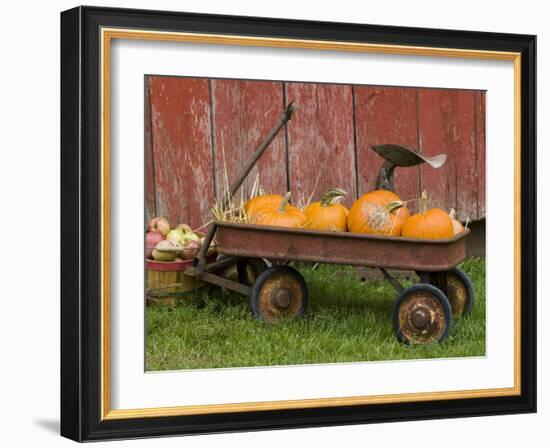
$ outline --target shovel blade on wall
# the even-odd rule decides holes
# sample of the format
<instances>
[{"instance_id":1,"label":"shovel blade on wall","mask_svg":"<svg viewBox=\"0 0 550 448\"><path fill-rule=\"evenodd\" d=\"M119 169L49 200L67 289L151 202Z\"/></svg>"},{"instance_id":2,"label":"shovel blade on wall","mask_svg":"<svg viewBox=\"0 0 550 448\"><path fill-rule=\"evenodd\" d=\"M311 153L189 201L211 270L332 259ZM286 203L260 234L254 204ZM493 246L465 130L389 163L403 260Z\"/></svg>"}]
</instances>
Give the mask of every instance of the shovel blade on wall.
<instances>
[{"instance_id":1,"label":"shovel blade on wall","mask_svg":"<svg viewBox=\"0 0 550 448\"><path fill-rule=\"evenodd\" d=\"M439 168L445 164L447 158L446 154L441 154L429 157L425 156L414 150L402 146L390 144L372 145L373 150L382 157L385 161L379 173L376 188L395 191L393 180L393 172L396 167L410 167L426 163L433 168Z\"/></svg>"}]
</instances>

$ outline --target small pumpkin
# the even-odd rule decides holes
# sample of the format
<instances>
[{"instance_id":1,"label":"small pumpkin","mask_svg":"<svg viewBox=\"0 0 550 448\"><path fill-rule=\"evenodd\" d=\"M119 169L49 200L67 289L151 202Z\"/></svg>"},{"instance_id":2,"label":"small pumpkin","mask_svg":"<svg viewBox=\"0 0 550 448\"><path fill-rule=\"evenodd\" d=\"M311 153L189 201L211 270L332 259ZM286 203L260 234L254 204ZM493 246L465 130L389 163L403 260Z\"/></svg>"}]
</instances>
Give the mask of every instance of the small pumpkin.
<instances>
[{"instance_id":1,"label":"small pumpkin","mask_svg":"<svg viewBox=\"0 0 550 448\"><path fill-rule=\"evenodd\" d=\"M280 204L283 199L283 196L275 194L266 194L260 186L259 195L252 198L247 201L244 206L244 210L247 216L252 220L254 215L257 210L267 205L270 206L276 207Z\"/></svg>"},{"instance_id":2,"label":"small pumpkin","mask_svg":"<svg viewBox=\"0 0 550 448\"><path fill-rule=\"evenodd\" d=\"M298 228L303 227L307 219L305 214L299 209L287 203L290 201L290 192L288 192L280 202L278 207L268 204L261 207L255 210L251 221L255 224L272 226Z\"/></svg>"},{"instance_id":3,"label":"small pumpkin","mask_svg":"<svg viewBox=\"0 0 550 448\"><path fill-rule=\"evenodd\" d=\"M461 222L456 218L456 212L454 208L451 208L450 213L449 211L449 216L451 219L453 225L454 235L458 234L464 231L465 229Z\"/></svg>"},{"instance_id":4,"label":"small pumpkin","mask_svg":"<svg viewBox=\"0 0 550 448\"><path fill-rule=\"evenodd\" d=\"M426 191L423 191L419 204L419 213L412 216L407 220L403 227L402 236L411 238L434 239L442 239L454 237L454 229L451 217L443 210L439 208L435 208L427 209L426 205L427 201Z\"/></svg>"},{"instance_id":5,"label":"small pumpkin","mask_svg":"<svg viewBox=\"0 0 550 448\"><path fill-rule=\"evenodd\" d=\"M316 230L339 231L347 231L347 219L349 211L341 202L347 194L343 189L334 188L325 193L322 200L318 202L312 203L305 208L304 212L307 219L305 226L307 228Z\"/></svg>"},{"instance_id":6,"label":"small pumpkin","mask_svg":"<svg viewBox=\"0 0 550 448\"><path fill-rule=\"evenodd\" d=\"M374 190L360 197L351 207L347 221L347 225L350 232L386 235L391 236L399 236L404 224L410 216L409 210L405 206L397 194L387 190Z\"/></svg>"}]
</instances>

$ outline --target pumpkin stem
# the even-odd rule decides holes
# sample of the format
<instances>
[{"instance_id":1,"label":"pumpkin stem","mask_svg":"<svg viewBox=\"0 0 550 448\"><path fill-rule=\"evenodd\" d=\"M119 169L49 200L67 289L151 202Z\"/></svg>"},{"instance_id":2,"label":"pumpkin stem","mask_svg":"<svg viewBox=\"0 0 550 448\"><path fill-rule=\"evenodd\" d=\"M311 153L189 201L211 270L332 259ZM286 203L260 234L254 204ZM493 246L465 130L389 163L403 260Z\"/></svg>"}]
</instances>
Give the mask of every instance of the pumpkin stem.
<instances>
[{"instance_id":1,"label":"pumpkin stem","mask_svg":"<svg viewBox=\"0 0 550 448\"><path fill-rule=\"evenodd\" d=\"M256 196L257 197L266 195L266 193L263 187L260 185L258 188Z\"/></svg>"},{"instance_id":2,"label":"pumpkin stem","mask_svg":"<svg viewBox=\"0 0 550 448\"><path fill-rule=\"evenodd\" d=\"M321 207L326 207L333 204L339 204L344 198L348 193L342 189L338 188L334 188L326 192L321 202Z\"/></svg>"},{"instance_id":3,"label":"pumpkin stem","mask_svg":"<svg viewBox=\"0 0 550 448\"><path fill-rule=\"evenodd\" d=\"M421 194L421 196L419 200L419 212L421 213L425 213L427 210L428 197L427 196L426 190L423 190Z\"/></svg>"},{"instance_id":4,"label":"pumpkin stem","mask_svg":"<svg viewBox=\"0 0 550 448\"><path fill-rule=\"evenodd\" d=\"M390 213L404 206L405 204L406 203L400 200L396 200L396 201L389 202L386 206L386 210Z\"/></svg>"},{"instance_id":5,"label":"pumpkin stem","mask_svg":"<svg viewBox=\"0 0 550 448\"><path fill-rule=\"evenodd\" d=\"M287 192L284 197L279 206L278 210L280 213L284 213L287 205L288 205L290 199L291 193L292 192Z\"/></svg>"}]
</instances>

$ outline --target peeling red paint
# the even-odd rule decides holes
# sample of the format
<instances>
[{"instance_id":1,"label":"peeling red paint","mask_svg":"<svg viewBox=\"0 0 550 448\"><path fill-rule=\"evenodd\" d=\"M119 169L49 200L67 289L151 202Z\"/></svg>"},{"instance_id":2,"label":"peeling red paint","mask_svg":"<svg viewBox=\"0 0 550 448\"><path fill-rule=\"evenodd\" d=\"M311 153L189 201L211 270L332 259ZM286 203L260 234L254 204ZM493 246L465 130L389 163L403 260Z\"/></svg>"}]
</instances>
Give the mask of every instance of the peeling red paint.
<instances>
[{"instance_id":1,"label":"peeling red paint","mask_svg":"<svg viewBox=\"0 0 550 448\"><path fill-rule=\"evenodd\" d=\"M455 160L454 160L456 172L456 211L458 219L464 222L469 219L471 221L477 219L477 198L478 194L477 187L476 134L475 111L475 92L471 91L454 91L455 101L455 114L453 132L454 140L453 140Z\"/></svg>"},{"instance_id":2,"label":"peeling red paint","mask_svg":"<svg viewBox=\"0 0 550 448\"><path fill-rule=\"evenodd\" d=\"M215 162L215 175L217 195L220 198L224 191L225 175L226 170L229 185L240 174L241 168L249 159L257 147L263 140L276 123L284 107L283 92L283 84L279 82L246 81L238 80L211 80L211 89L213 116L213 127ZM287 184L285 161L286 155L285 133L281 130L245 181L243 188L244 197L248 196L256 176L260 174L260 183L266 192L280 192L286 190Z\"/></svg>"},{"instance_id":3,"label":"peeling red paint","mask_svg":"<svg viewBox=\"0 0 550 448\"><path fill-rule=\"evenodd\" d=\"M149 221L152 217L156 216L155 193L155 176L154 172L152 136L151 121L151 115L150 82L150 78L146 78L145 83L145 137L145 159L146 181L145 185L146 193L145 209L146 221Z\"/></svg>"},{"instance_id":4,"label":"peeling red paint","mask_svg":"<svg viewBox=\"0 0 550 448\"><path fill-rule=\"evenodd\" d=\"M191 78L159 77L151 77L150 82L152 134L152 142L154 157L154 165L156 214L167 218L173 226L181 222L197 227L211 219L210 212L213 200L214 186L212 171L212 160L210 104L208 80Z\"/></svg>"},{"instance_id":5,"label":"peeling red paint","mask_svg":"<svg viewBox=\"0 0 550 448\"><path fill-rule=\"evenodd\" d=\"M353 107L352 86L308 83L287 83L287 101L296 103L298 108L288 126L289 175L292 194L295 203L301 200L307 201L315 189L312 201L318 201L329 188L340 187L349 193L344 203L350 207L356 195Z\"/></svg>"},{"instance_id":6,"label":"peeling red paint","mask_svg":"<svg viewBox=\"0 0 550 448\"><path fill-rule=\"evenodd\" d=\"M433 205L448 210L455 207L459 219L464 221L468 218L472 220L479 218L477 210L478 194L477 184L476 149L476 127L474 99L475 92L462 90L426 89L419 89L419 125L421 146L425 154L432 155L443 153L447 154L447 161L443 167L436 170L426 166L421 166L422 186L428 193Z\"/></svg>"},{"instance_id":7,"label":"peeling red paint","mask_svg":"<svg viewBox=\"0 0 550 448\"><path fill-rule=\"evenodd\" d=\"M309 198L318 179L313 200L319 200L326 189L337 186L348 191L347 206L358 196L373 189L382 161L369 147L374 144L393 143L421 150L426 155L447 153L448 161L440 170L429 167L397 168L395 174L396 190L404 200L418 198L422 188L426 189L433 205L446 209L456 208L460 220L485 218L485 92L458 90L277 82L166 77L151 76L147 79L145 100L146 148L146 214L166 216L172 224L187 222L195 228L208 221L215 193L222 195L225 183L224 164L230 184L254 149L274 125L286 102L296 101L298 108L287 128L280 132L249 177L242 191L247 195L257 172L266 191L282 193L290 186L295 203ZM410 207L414 212L417 203L411 201Z\"/></svg>"},{"instance_id":8,"label":"peeling red paint","mask_svg":"<svg viewBox=\"0 0 550 448\"><path fill-rule=\"evenodd\" d=\"M475 92L475 108L476 130L476 138L477 178L477 219L484 218L486 213L486 136L485 132L486 120L486 92Z\"/></svg>"},{"instance_id":9,"label":"peeling red paint","mask_svg":"<svg viewBox=\"0 0 550 448\"><path fill-rule=\"evenodd\" d=\"M420 149L418 145L417 89L411 88L379 87L373 86L355 86L355 100L359 189L361 195L375 188L378 172L384 160L371 149L372 145L391 143L400 145L413 149ZM410 200L419 197L419 168L414 166L409 168L396 168L394 173L396 191L403 200ZM415 212L417 208L416 200L408 204L411 211Z\"/></svg>"}]
</instances>

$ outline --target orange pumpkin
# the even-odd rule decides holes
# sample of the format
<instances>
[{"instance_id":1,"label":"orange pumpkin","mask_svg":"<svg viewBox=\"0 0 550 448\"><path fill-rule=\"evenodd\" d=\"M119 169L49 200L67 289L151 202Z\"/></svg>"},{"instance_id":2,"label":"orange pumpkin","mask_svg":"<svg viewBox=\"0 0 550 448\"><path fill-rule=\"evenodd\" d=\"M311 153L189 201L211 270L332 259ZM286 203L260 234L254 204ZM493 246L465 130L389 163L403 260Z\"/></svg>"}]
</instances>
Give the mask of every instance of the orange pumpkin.
<instances>
[{"instance_id":1,"label":"orange pumpkin","mask_svg":"<svg viewBox=\"0 0 550 448\"><path fill-rule=\"evenodd\" d=\"M255 210L251 221L255 224L272 226L298 228L303 227L307 219L305 214L300 209L288 204L290 197L290 193L289 191L280 202L278 207L274 207L273 205L265 205Z\"/></svg>"},{"instance_id":2,"label":"orange pumpkin","mask_svg":"<svg viewBox=\"0 0 550 448\"><path fill-rule=\"evenodd\" d=\"M412 216L408 219L403 227L402 236L411 238L434 239L442 239L454 237L454 230L451 217L446 212L439 208L427 209L426 205L427 199L426 192L423 190L419 205L419 213Z\"/></svg>"},{"instance_id":3,"label":"orange pumpkin","mask_svg":"<svg viewBox=\"0 0 550 448\"><path fill-rule=\"evenodd\" d=\"M456 218L456 212L454 208L452 208L449 213L449 218L450 216L453 225L454 235L458 234L464 231L464 227L460 221Z\"/></svg>"},{"instance_id":4,"label":"orange pumpkin","mask_svg":"<svg viewBox=\"0 0 550 448\"><path fill-rule=\"evenodd\" d=\"M348 194L340 189L336 188L328 191L320 202L313 203L306 207L304 211L307 219L305 227L310 229L334 231L347 231L347 219L349 212L347 208L339 202Z\"/></svg>"},{"instance_id":5,"label":"orange pumpkin","mask_svg":"<svg viewBox=\"0 0 550 448\"><path fill-rule=\"evenodd\" d=\"M397 194L387 190L375 190L360 197L353 205L349 212L347 223L348 228L350 232L360 233L377 234L392 236L400 236L403 225L409 217L410 213Z\"/></svg>"},{"instance_id":6,"label":"orange pumpkin","mask_svg":"<svg viewBox=\"0 0 550 448\"><path fill-rule=\"evenodd\" d=\"M275 194L261 194L250 199L246 202L244 206L244 210L247 216L252 220L254 215L257 210L265 206L269 206L278 207L282 200L283 200L283 196Z\"/></svg>"}]
</instances>

